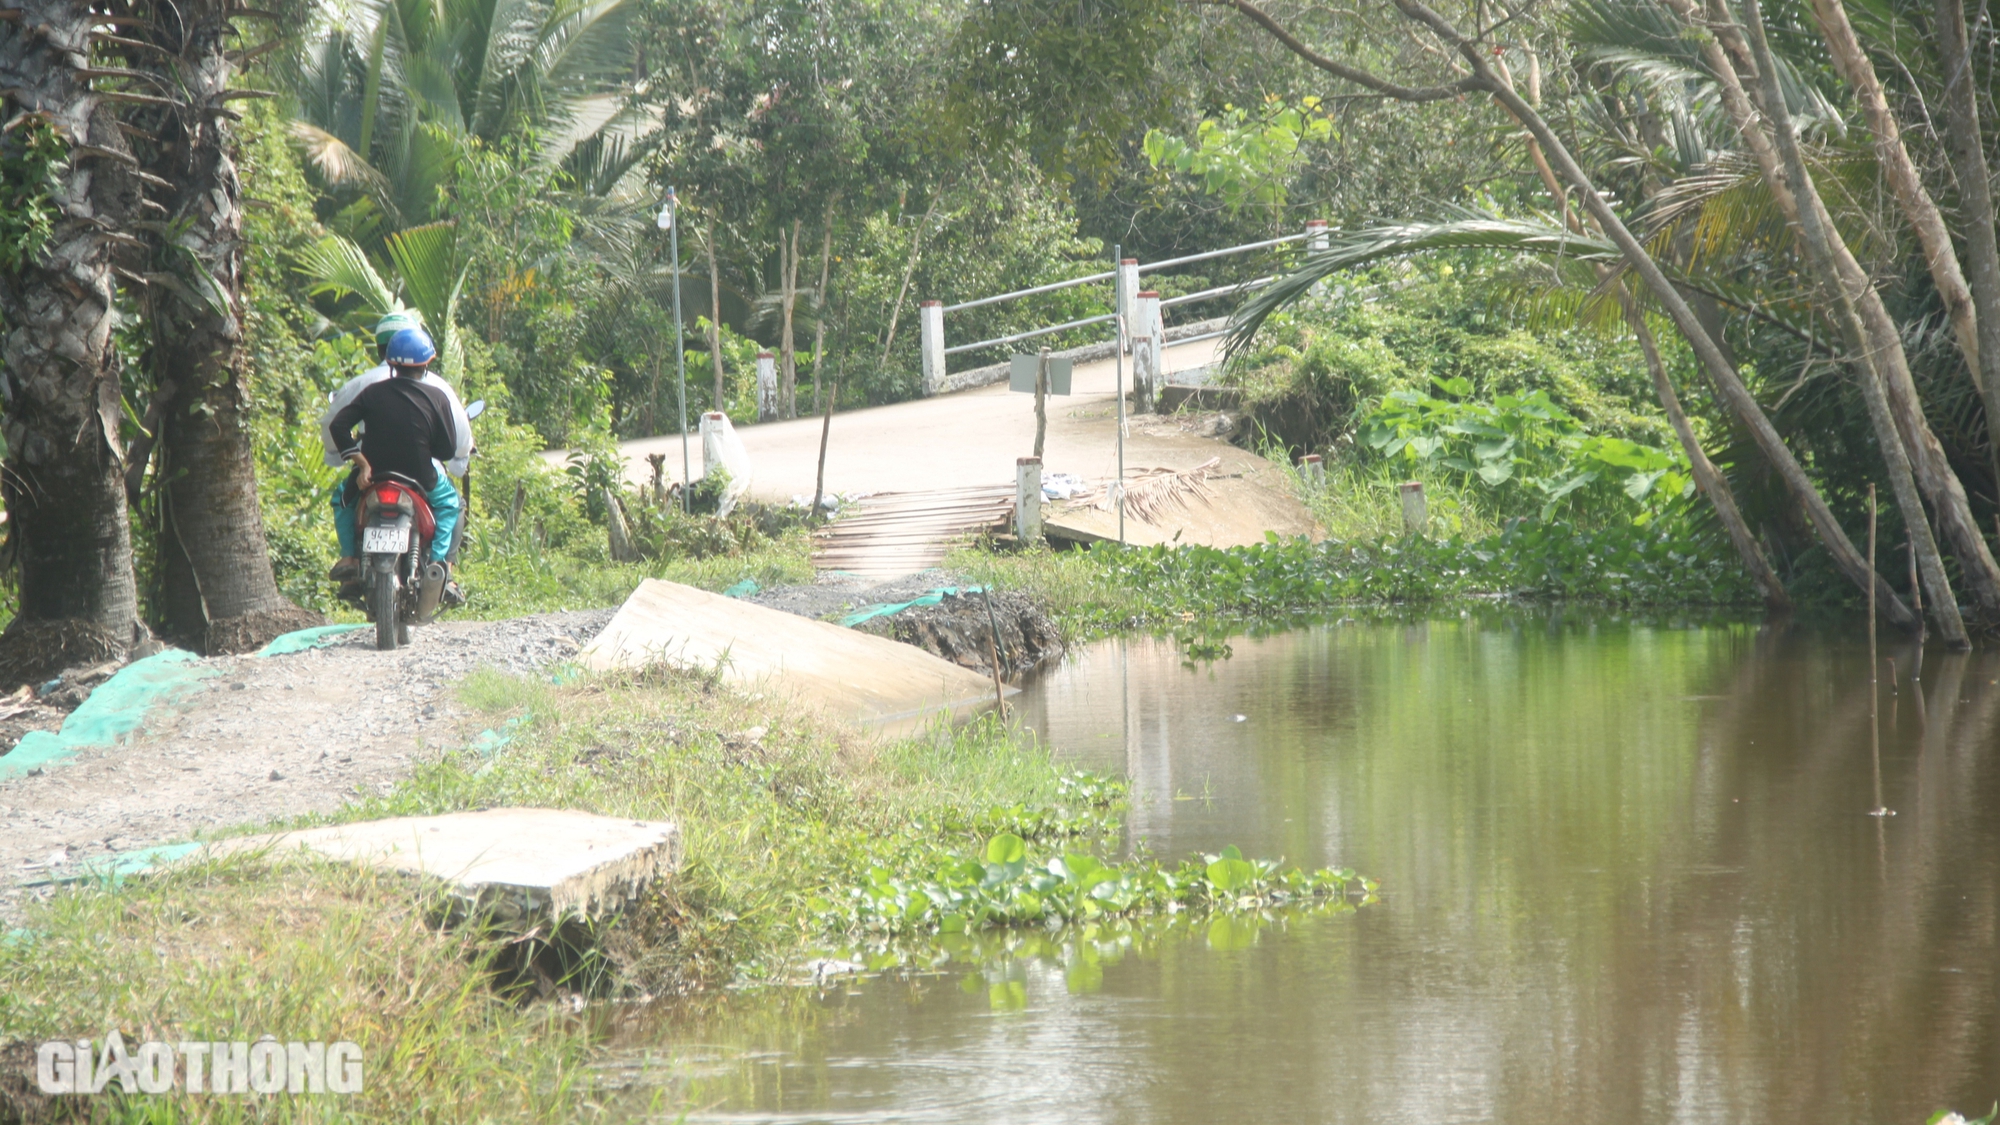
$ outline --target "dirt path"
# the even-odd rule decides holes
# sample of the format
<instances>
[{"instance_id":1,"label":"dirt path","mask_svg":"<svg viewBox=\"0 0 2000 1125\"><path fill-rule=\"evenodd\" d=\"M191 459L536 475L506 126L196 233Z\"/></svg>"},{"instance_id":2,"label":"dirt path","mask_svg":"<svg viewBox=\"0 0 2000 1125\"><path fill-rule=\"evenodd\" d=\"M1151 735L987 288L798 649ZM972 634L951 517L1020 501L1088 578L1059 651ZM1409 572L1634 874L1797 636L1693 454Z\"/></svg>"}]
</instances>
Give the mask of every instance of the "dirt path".
<instances>
[{"instance_id":1,"label":"dirt path","mask_svg":"<svg viewBox=\"0 0 2000 1125\"><path fill-rule=\"evenodd\" d=\"M192 838L203 831L336 808L354 796L388 792L422 754L465 744L483 726L451 696L450 685L482 666L528 675L565 659L597 633L614 612L609 609L537 616L492 623L443 623L416 631L412 647L389 654L374 651L370 629L343 635L325 647L285 656L217 658L204 662L219 673L173 707L160 709L128 745L87 751L38 775L0 781L0 914L11 914L30 884L96 856Z\"/></svg>"}]
</instances>

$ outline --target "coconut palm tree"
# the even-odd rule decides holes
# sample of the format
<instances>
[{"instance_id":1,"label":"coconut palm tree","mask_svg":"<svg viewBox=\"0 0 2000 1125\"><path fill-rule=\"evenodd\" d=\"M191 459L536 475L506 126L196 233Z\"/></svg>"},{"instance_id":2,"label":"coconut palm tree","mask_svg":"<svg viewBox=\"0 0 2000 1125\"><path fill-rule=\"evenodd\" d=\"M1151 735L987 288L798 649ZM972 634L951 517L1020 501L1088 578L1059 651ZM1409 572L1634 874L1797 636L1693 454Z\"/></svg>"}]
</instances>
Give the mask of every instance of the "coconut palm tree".
<instances>
[{"instance_id":1,"label":"coconut palm tree","mask_svg":"<svg viewBox=\"0 0 2000 1125\"><path fill-rule=\"evenodd\" d=\"M345 0L335 8L327 32L308 45L295 63L291 84L300 108L292 129L316 174L348 203L333 225L363 245L399 229L449 219L441 198L469 144L494 146L532 133L539 149L535 170L582 196L608 196L650 150L646 115L636 107L631 31L637 0Z\"/></svg>"},{"instance_id":2,"label":"coconut palm tree","mask_svg":"<svg viewBox=\"0 0 2000 1125\"><path fill-rule=\"evenodd\" d=\"M138 205L138 181L109 96L92 90L89 72L94 20L89 6L76 0L21 0L0 25L0 161L9 171L0 181L0 373L4 381L4 465L0 467L10 549L18 574L16 614L0 644L0 682L18 683L76 663L125 655L140 634L120 441L121 387L114 343L114 254Z\"/></svg>"},{"instance_id":3,"label":"coconut palm tree","mask_svg":"<svg viewBox=\"0 0 2000 1125\"><path fill-rule=\"evenodd\" d=\"M166 633L207 653L255 650L279 634L323 620L286 599L275 582L257 491L247 412L249 401L244 358L238 347L243 335L243 223L229 100L236 98L236 21L252 14L240 0L183 0L176 4L139 3L108 48L123 53L129 65L123 83L139 98L127 112L127 131L135 143L150 211L131 225L146 243L143 271L131 275L150 337L145 356L154 390L143 433L130 452L128 482L136 484L150 453L157 457L154 473L158 496L157 590L153 612Z\"/></svg>"}]
</instances>

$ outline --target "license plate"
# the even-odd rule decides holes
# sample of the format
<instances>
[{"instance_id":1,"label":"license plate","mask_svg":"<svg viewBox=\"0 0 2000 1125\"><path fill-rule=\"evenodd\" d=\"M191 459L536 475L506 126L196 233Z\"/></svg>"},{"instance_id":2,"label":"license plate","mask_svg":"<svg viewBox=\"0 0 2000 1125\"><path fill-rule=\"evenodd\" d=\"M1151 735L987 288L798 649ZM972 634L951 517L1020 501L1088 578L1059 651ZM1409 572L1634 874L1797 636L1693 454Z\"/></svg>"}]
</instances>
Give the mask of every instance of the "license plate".
<instances>
[{"instance_id":1,"label":"license plate","mask_svg":"<svg viewBox=\"0 0 2000 1125\"><path fill-rule=\"evenodd\" d=\"M407 548L407 529L395 526L371 526L363 529L363 549L365 553L376 554L383 553L398 554Z\"/></svg>"}]
</instances>

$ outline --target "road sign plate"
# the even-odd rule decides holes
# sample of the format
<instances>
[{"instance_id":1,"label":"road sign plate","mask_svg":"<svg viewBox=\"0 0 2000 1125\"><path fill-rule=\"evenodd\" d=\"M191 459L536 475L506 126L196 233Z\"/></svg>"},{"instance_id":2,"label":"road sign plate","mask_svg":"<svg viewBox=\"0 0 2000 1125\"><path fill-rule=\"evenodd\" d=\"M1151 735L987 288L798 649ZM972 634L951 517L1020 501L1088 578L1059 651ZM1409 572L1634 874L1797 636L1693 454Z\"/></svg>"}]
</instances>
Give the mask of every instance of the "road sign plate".
<instances>
[{"instance_id":1,"label":"road sign plate","mask_svg":"<svg viewBox=\"0 0 2000 1125\"><path fill-rule=\"evenodd\" d=\"M1033 394L1035 390L1038 356L1013 355L1010 360L1010 391ZM1070 395L1073 363L1070 359L1051 357L1048 362L1049 382L1049 393L1056 395Z\"/></svg>"}]
</instances>

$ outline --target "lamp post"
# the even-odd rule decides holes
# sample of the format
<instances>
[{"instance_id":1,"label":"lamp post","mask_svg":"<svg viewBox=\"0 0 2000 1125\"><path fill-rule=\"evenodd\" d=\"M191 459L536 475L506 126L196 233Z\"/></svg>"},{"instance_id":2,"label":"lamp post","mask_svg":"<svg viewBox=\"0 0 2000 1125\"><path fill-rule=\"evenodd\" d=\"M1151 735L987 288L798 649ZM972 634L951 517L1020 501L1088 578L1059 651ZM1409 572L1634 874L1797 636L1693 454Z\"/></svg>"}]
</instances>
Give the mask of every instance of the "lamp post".
<instances>
[{"instance_id":1,"label":"lamp post","mask_svg":"<svg viewBox=\"0 0 2000 1125\"><path fill-rule=\"evenodd\" d=\"M683 450L683 488L682 492L684 512L691 512L691 466L686 407L684 353L678 248L678 230L676 220L678 202L675 189L668 185L657 220L657 226L669 234L672 266L673 306L675 330L676 380L680 430Z\"/></svg>"}]
</instances>

